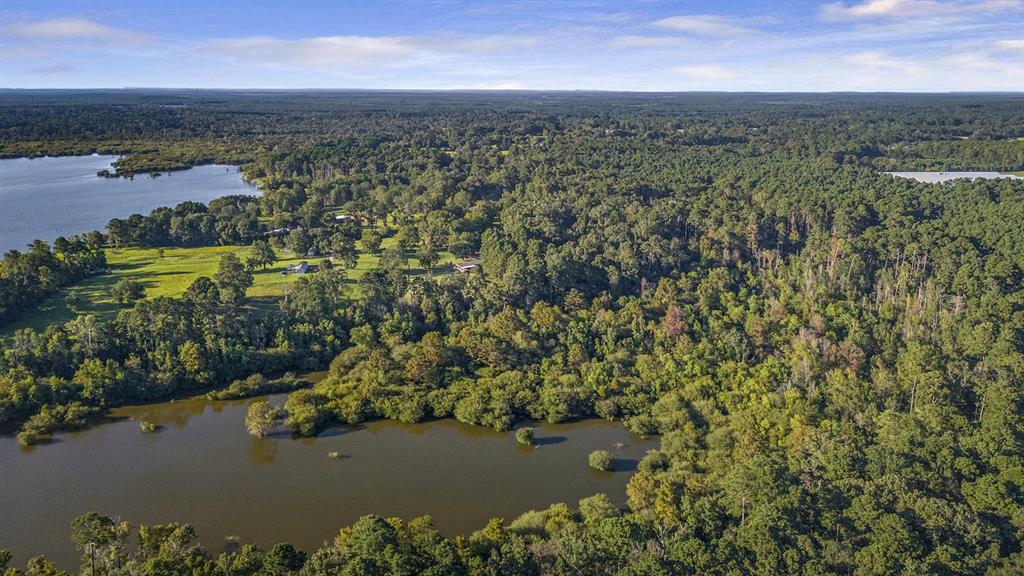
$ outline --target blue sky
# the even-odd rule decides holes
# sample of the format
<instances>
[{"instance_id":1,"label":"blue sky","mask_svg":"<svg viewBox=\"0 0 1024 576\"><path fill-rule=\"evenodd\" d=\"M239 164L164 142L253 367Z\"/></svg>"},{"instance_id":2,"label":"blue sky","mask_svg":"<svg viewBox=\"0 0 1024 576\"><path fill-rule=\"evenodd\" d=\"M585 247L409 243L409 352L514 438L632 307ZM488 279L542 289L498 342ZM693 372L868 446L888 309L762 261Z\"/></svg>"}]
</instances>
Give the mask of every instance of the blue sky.
<instances>
[{"instance_id":1,"label":"blue sky","mask_svg":"<svg viewBox=\"0 0 1024 576\"><path fill-rule=\"evenodd\" d=\"M519 1L499 2L440 0L359 2L350 1L185 0L79 1L4 0L0 6L0 87L384 88L389 89L580 89L650 91L717 90L768 91L1024 91L1024 0L762 0L729 2L673 1Z\"/></svg>"}]
</instances>

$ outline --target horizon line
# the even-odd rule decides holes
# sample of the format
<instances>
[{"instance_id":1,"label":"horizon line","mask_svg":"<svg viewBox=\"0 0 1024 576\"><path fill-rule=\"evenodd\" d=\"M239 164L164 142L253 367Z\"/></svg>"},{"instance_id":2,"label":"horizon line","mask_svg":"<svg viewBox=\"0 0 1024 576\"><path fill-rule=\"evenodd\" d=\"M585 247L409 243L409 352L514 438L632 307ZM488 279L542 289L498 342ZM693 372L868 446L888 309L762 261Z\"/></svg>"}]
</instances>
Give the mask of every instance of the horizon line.
<instances>
[{"instance_id":1,"label":"horizon line","mask_svg":"<svg viewBox=\"0 0 1024 576\"><path fill-rule=\"evenodd\" d=\"M249 87L242 88L214 87L156 86L92 87L6 87L0 86L0 92L30 91L187 91L274 92L403 92L436 93L440 92L455 93L597 93L620 94L740 94L856 94L952 95L963 94L983 94L1024 95L1024 90L911 91L885 90L860 91L856 90L815 91L801 90L676 90L671 91L655 90L572 89L488 88L329 88L316 87L284 88Z\"/></svg>"}]
</instances>

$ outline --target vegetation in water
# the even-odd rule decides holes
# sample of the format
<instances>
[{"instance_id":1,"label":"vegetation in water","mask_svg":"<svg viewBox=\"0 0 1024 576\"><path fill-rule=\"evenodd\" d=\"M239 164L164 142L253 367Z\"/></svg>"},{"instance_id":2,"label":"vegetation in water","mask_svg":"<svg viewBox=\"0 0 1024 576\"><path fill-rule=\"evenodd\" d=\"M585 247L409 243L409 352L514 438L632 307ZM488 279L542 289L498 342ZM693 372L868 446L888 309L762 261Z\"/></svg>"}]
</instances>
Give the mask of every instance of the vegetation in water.
<instances>
[{"instance_id":1,"label":"vegetation in water","mask_svg":"<svg viewBox=\"0 0 1024 576\"><path fill-rule=\"evenodd\" d=\"M148 434L157 432L159 429L158 425L152 422L144 420L139 423L140 430L144 433Z\"/></svg>"},{"instance_id":2,"label":"vegetation in water","mask_svg":"<svg viewBox=\"0 0 1024 576\"><path fill-rule=\"evenodd\" d=\"M44 406L40 411L31 416L22 426L17 435L18 443L24 446L29 446L50 440L53 432L61 430L71 430L83 427L86 423L86 418L96 410L76 402L65 405L57 404Z\"/></svg>"},{"instance_id":3,"label":"vegetation in water","mask_svg":"<svg viewBox=\"0 0 1024 576\"><path fill-rule=\"evenodd\" d=\"M297 377L291 372L279 378L273 379L268 379L261 374L252 375L246 378L233 381L227 387L208 393L207 397L214 400L225 400L238 399L261 395L288 392L311 385L310 381Z\"/></svg>"},{"instance_id":4,"label":"vegetation in water","mask_svg":"<svg viewBox=\"0 0 1024 576\"><path fill-rule=\"evenodd\" d=\"M534 445L534 429L531 427L523 427L516 430L515 435L516 440L519 444L529 446Z\"/></svg>"},{"instance_id":5,"label":"vegetation in water","mask_svg":"<svg viewBox=\"0 0 1024 576\"><path fill-rule=\"evenodd\" d=\"M258 400L250 403L245 419L245 425L250 434L259 438L265 437L277 424L280 418L280 409L271 405L265 400Z\"/></svg>"},{"instance_id":6,"label":"vegetation in water","mask_svg":"<svg viewBox=\"0 0 1024 576\"><path fill-rule=\"evenodd\" d=\"M590 453L588 457L588 463L590 468L601 471L609 471L613 469L613 459L611 453L606 450L597 450Z\"/></svg>"}]
</instances>

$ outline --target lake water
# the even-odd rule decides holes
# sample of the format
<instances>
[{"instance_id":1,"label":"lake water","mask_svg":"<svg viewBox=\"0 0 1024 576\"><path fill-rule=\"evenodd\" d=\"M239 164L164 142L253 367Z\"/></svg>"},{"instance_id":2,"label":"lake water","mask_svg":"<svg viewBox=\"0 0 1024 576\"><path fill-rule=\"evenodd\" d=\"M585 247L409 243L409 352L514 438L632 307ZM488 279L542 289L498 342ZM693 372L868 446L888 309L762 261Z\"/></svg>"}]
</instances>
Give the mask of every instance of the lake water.
<instances>
[{"instance_id":1,"label":"lake water","mask_svg":"<svg viewBox=\"0 0 1024 576\"><path fill-rule=\"evenodd\" d=\"M315 438L294 439L283 430L266 439L254 439L244 429L244 417L249 401L185 400L113 410L115 421L77 432L58 435L54 443L23 449L12 436L0 437L0 547L12 549L15 565L22 566L31 555L44 553L65 569L77 568L77 556L69 540L71 520L88 510L119 517L136 525L177 521L193 523L203 543L212 551L221 551L228 535L265 546L286 540L308 550L334 538L338 529L369 513L406 518L430 513L441 531L449 535L481 529L492 516L510 521L525 511L563 502L575 506L579 499L602 491L621 504L625 499L624 488L639 459L658 442L634 438L621 424L596 420L561 425L537 424L538 448L520 447L511 432L501 433L448 420L412 425L383 421L359 427L330 430ZM613 452L619 471L599 473L588 468L587 455L598 448ZM144 435L138 427L140 418L164 426L159 432ZM274 396L271 402L282 406L285 396ZM338 461L327 456L334 450L342 455Z\"/></svg>"},{"instance_id":2,"label":"lake water","mask_svg":"<svg viewBox=\"0 0 1024 576\"><path fill-rule=\"evenodd\" d=\"M0 254L11 249L25 250L27 245L37 238L51 242L59 236L66 236L104 229L109 220L116 217L124 218L134 213L148 214L154 208L173 205L188 200L206 202L224 195L258 193L255 186L244 181L236 167L219 165L201 166L181 171L164 172L161 176L137 175L133 178L103 178L96 175L98 171L109 168L118 157L109 155L0 159Z\"/></svg>"},{"instance_id":3,"label":"lake water","mask_svg":"<svg viewBox=\"0 0 1024 576\"><path fill-rule=\"evenodd\" d=\"M1024 179L1019 176L994 172L946 171L948 172L934 171L910 171L906 172L884 172L887 174L898 177L913 179L925 183L941 183L958 179L993 179L997 178Z\"/></svg>"}]
</instances>

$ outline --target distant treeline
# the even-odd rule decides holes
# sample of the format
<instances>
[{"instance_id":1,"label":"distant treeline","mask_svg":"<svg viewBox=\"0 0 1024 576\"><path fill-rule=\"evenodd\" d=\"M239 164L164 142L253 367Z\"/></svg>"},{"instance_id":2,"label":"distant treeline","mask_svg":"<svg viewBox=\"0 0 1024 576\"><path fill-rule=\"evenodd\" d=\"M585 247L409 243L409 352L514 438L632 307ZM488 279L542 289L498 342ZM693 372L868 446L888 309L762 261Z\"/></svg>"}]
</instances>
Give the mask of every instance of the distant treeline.
<instances>
[{"instance_id":1,"label":"distant treeline","mask_svg":"<svg viewBox=\"0 0 1024 576\"><path fill-rule=\"evenodd\" d=\"M977 171L1024 171L1024 137L1010 140L974 140L930 141L903 143L886 147L884 158L878 160L879 166L887 170L938 170L943 171L954 170Z\"/></svg>"}]
</instances>

